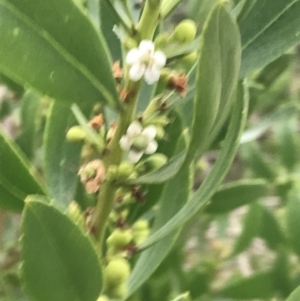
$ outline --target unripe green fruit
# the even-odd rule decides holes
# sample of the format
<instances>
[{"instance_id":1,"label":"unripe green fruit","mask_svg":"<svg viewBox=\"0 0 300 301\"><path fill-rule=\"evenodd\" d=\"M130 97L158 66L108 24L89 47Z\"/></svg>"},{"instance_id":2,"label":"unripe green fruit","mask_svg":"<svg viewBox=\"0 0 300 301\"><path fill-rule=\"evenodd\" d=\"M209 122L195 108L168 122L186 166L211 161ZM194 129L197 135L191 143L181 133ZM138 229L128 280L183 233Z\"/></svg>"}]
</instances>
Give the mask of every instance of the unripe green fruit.
<instances>
[{"instance_id":1,"label":"unripe green fruit","mask_svg":"<svg viewBox=\"0 0 300 301\"><path fill-rule=\"evenodd\" d=\"M128 179L133 172L134 170L134 168L132 164L128 162L123 162L119 165L117 173L120 180L124 180Z\"/></svg>"},{"instance_id":2,"label":"unripe green fruit","mask_svg":"<svg viewBox=\"0 0 300 301\"><path fill-rule=\"evenodd\" d=\"M126 284L122 284L114 288L112 288L109 292L109 294L112 298L117 299L122 299L126 297L128 293L128 289Z\"/></svg>"},{"instance_id":3,"label":"unripe green fruit","mask_svg":"<svg viewBox=\"0 0 300 301\"><path fill-rule=\"evenodd\" d=\"M104 295L100 296L97 300L98 301L109 301L108 297L107 297Z\"/></svg>"},{"instance_id":4,"label":"unripe green fruit","mask_svg":"<svg viewBox=\"0 0 300 301\"><path fill-rule=\"evenodd\" d=\"M82 142L86 137L85 131L83 130L81 126L72 126L68 131L66 137L67 141L72 142Z\"/></svg>"},{"instance_id":5,"label":"unripe green fruit","mask_svg":"<svg viewBox=\"0 0 300 301\"><path fill-rule=\"evenodd\" d=\"M181 43L187 43L193 41L196 35L197 29L195 22L192 20L187 19L185 20L184 20L177 25L174 31L173 36L174 40L175 40Z\"/></svg>"},{"instance_id":6,"label":"unripe green fruit","mask_svg":"<svg viewBox=\"0 0 300 301\"><path fill-rule=\"evenodd\" d=\"M142 231L148 229L149 229L149 222L146 220L138 220L137 223L136 221L132 227L134 231Z\"/></svg>"},{"instance_id":7,"label":"unripe green fruit","mask_svg":"<svg viewBox=\"0 0 300 301\"><path fill-rule=\"evenodd\" d=\"M197 56L197 52L193 52L189 53L190 54L184 56L179 60L181 64L187 65L190 66L196 62Z\"/></svg>"},{"instance_id":8,"label":"unripe green fruit","mask_svg":"<svg viewBox=\"0 0 300 301\"><path fill-rule=\"evenodd\" d=\"M146 169L149 170L154 170L159 168L163 166L167 161L167 157L163 154L158 153L153 155L152 155L143 163L146 165Z\"/></svg>"},{"instance_id":9,"label":"unripe green fruit","mask_svg":"<svg viewBox=\"0 0 300 301\"><path fill-rule=\"evenodd\" d=\"M143 229L145 230L138 231L134 233L133 238L133 239L136 244L140 244L145 241L148 236L149 236L150 230L148 229Z\"/></svg>"},{"instance_id":10,"label":"unripe green fruit","mask_svg":"<svg viewBox=\"0 0 300 301\"><path fill-rule=\"evenodd\" d=\"M119 286L125 282L128 278L130 273L130 268L129 264L125 259L119 258L118 259L114 259L111 261L109 263L106 267L104 272L105 282L108 288L118 287Z\"/></svg>"},{"instance_id":11,"label":"unripe green fruit","mask_svg":"<svg viewBox=\"0 0 300 301\"><path fill-rule=\"evenodd\" d=\"M130 230L122 231L124 230L117 229L108 237L107 241L107 245L112 248L117 249L122 249L129 244L132 239L132 234Z\"/></svg>"}]
</instances>

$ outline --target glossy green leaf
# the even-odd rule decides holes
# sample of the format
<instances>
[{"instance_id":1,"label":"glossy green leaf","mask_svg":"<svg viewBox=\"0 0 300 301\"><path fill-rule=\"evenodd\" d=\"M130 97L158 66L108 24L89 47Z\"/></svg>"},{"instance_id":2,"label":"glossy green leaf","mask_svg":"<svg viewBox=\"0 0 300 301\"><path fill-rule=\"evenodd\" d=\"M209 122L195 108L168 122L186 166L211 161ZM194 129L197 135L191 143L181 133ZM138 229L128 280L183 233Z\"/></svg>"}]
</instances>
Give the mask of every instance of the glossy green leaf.
<instances>
[{"instance_id":1,"label":"glossy green leaf","mask_svg":"<svg viewBox=\"0 0 300 301\"><path fill-rule=\"evenodd\" d=\"M25 94L21 101L22 101L21 106L21 128L22 132L17 138L16 142L25 154L27 157L31 158L34 153L35 139L36 129L37 131L38 116L41 102L40 97L36 94L29 91L25 93Z\"/></svg>"},{"instance_id":2,"label":"glossy green leaf","mask_svg":"<svg viewBox=\"0 0 300 301\"><path fill-rule=\"evenodd\" d=\"M192 132L186 162L192 160L196 151L199 153L203 152L209 133L213 126L216 119L230 103L228 102L231 97L237 82L240 65L241 55L241 48L239 31L237 25L223 4L217 4L207 21L201 36L200 51L197 68L196 87L194 102L194 115L192 127Z\"/></svg>"},{"instance_id":3,"label":"glossy green leaf","mask_svg":"<svg viewBox=\"0 0 300 301\"><path fill-rule=\"evenodd\" d=\"M267 192L266 181L258 179L259 180L242 180L227 184L221 186L219 190L214 194L209 203L205 209L205 212L211 214L217 214L229 212L241 206L251 203L264 196Z\"/></svg>"},{"instance_id":4,"label":"glossy green leaf","mask_svg":"<svg viewBox=\"0 0 300 301\"><path fill-rule=\"evenodd\" d=\"M243 77L255 69L263 67L277 58L283 53L298 43L300 39L300 21L299 17L300 11L300 2L297 0L259 0L253 5L251 10L245 18L240 21L240 28L242 39L243 48L242 61L242 65L240 73L240 77Z\"/></svg>"},{"instance_id":5,"label":"glossy green leaf","mask_svg":"<svg viewBox=\"0 0 300 301\"><path fill-rule=\"evenodd\" d=\"M69 106L64 106L57 101L54 101L51 106L47 119L44 140L44 150L45 172L46 178L51 195L54 199L62 208L66 208L74 198L78 179L77 173L79 168L81 148L82 144L80 143L68 142L66 139L67 130L73 125L77 124L74 116Z\"/></svg>"},{"instance_id":6,"label":"glossy green leaf","mask_svg":"<svg viewBox=\"0 0 300 301\"><path fill-rule=\"evenodd\" d=\"M0 206L4 208L19 211L23 208L23 202L26 196L30 194L45 194L44 189L37 179L37 174L24 155L19 149L15 143L9 139L2 133L0 131L0 202Z\"/></svg>"},{"instance_id":7,"label":"glossy green leaf","mask_svg":"<svg viewBox=\"0 0 300 301\"><path fill-rule=\"evenodd\" d=\"M234 243L232 252L232 256L234 256L242 252L248 248L255 237L259 236L260 231L262 224L262 217L263 213L260 206L255 203L250 206L248 211L244 218L242 227L242 231L240 234L236 239Z\"/></svg>"},{"instance_id":8,"label":"glossy green leaf","mask_svg":"<svg viewBox=\"0 0 300 301\"><path fill-rule=\"evenodd\" d=\"M300 300L300 285L298 288L294 290L291 294L285 301L296 301Z\"/></svg>"},{"instance_id":9,"label":"glossy green leaf","mask_svg":"<svg viewBox=\"0 0 300 301\"><path fill-rule=\"evenodd\" d=\"M299 217L300 213L300 190L295 188L290 193L288 197L288 201L286 209L286 221L287 231L288 237L293 248L295 252L299 255L300 255L300 221Z\"/></svg>"},{"instance_id":10,"label":"glossy green leaf","mask_svg":"<svg viewBox=\"0 0 300 301\"><path fill-rule=\"evenodd\" d=\"M260 272L253 275L249 277L236 280L221 289L222 290L218 293L223 297L237 299L247 300L258 299L266 299L272 297L274 294L275 288L273 284L272 275L271 270L266 272Z\"/></svg>"},{"instance_id":11,"label":"glossy green leaf","mask_svg":"<svg viewBox=\"0 0 300 301\"><path fill-rule=\"evenodd\" d=\"M103 101L114 107L118 107L118 98L108 53L103 38L85 15L81 8L72 1L66 0L45 1L29 0L20 1L16 0L0 0L0 37L2 44L0 55L0 71L20 84L28 85L40 92L62 101L75 102L81 105L98 101Z\"/></svg>"},{"instance_id":12,"label":"glossy green leaf","mask_svg":"<svg viewBox=\"0 0 300 301\"><path fill-rule=\"evenodd\" d=\"M226 174L235 156L239 143L240 136L244 127L247 114L248 102L248 98L244 97L243 101L236 102L234 108L229 128L222 150L210 174L206 178L200 187L187 204L179 211L161 228L149 237L140 247L142 249L149 247L180 227L201 210L207 203L219 185ZM240 95L243 95L243 87L240 87L239 91Z\"/></svg>"},{"instance_id":13,"label":"glossy green leaf","mask_svg":"<svg viewBox=\"0 0 300 301\"><path fill-rule=\"evenodd\" d=\"M68 300L85 301L95 301L101 292L102 282L102 274L98 256L89 238L66 216L52 206L36 201L28 201L25 207L21 229L23 235L22 240L21 258L22 262L22 278L25 290L32 300L37 301L64 301Z\"/></svg>"}]
</instances>

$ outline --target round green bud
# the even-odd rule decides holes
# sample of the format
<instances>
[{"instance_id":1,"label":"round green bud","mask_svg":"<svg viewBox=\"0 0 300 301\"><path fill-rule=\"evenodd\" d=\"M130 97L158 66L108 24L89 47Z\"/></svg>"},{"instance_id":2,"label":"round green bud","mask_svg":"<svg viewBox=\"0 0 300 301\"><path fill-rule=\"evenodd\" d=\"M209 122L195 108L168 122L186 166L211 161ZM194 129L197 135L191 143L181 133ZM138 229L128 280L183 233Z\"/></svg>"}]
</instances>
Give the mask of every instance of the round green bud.
<instances>
[{"instance_id":1,"label":"round green bud","mask_svg":"<svg viewBox=\"0 0 300 301\"><path fill-rule=\"evenodd\" d=\"M118 177L120 180L124 180L128 179L134 170L134 168L132 164L128 162L122 162L119 166L117 171Z\"/></svg>"},{"instance_id":2,"label":"round green bud","mask_svg":"<svg viewBox=\"0 0 300 301\"><path fill-rule=\"evenodd\" d=\"M145 229L145 230L138 231L134 233L133 238L134 241L137 245L140 244L146 240L146 239L149 235L150 231L149 229Z\"/></svg>"},{"instance_id":3,"label":"round green bud","mask_svg":"<svg viewBox=\"0 0 300 301\"><path fill-rule=\"evenodd\" d=\"M193 52L189 53L190 54L184 56L179 60L181 64L185 65L190 66L195 63L195 62L197 58L197 52Z\"/></svg>"},{"instance_id":4,"label":"round green bud","mask_svg":"<svg viewBox=\"0 0 300 301\"><path fill-rule=\"evenodd\" d=\"M193 20L188 19L181 21L176 27L173 34L174 41L175 40L181 43L188 43L194 40L195 37L197 32L197 28L195 23Z\"/></svg>"},{"instance_id":5,"label":"round green bud","mask_svg":"<svg viewBox=\"0 0 300 301\"><path fill-rule=\"evenodd\" d=\"M128 279L130 272L130 266L128 262L124 259L120 258L116 259L111 260L109 263L106 267L104 273L105 282L108 288L109 287L117 287L121 285Z\"/></svg>"},{"instance_id":6,"label":"round green bud","mask_svg":"<svg viewBox=\"0 0 300 301\"><path fill-rule=\"evenodd\" d=\"M131 37L127 36L126 38L125 36L124 42L124 46L126 50L129 50L133 48L136 48L138 45L136 41L137 40L132 39Z\"/></svg>"},{"instance_id":7,"label":"round green bud","mask_svg":"<svg viewBox=\"0 0 300 301\"><path fill-rule=\"evenodd\" d=\"M112 232L112 234L108 237L107 241L107 245L112 248L117 249L122 249L128 245L132 239L132 234L130 230L125 230L117 229Z\"/></svg>"},{"instance_id":8,"label":"round green bud","mask_svg":"<svg viewBox=\"0 0 300 301\"><path fill-rule=\"evenodd\" d=\"M72 142L83 142L86 137L85 131L83 130L81 126L74 126L70 128L67 133L66 136L67 141Z\"/></svg>"},{"instance_id":9,"label":"round green bud","mask_svg":"<svg viewBox=\"0 0 300 301\"><path fill-rule=\"evenodd\" d=\"M110 301L107 296L103 295L102 295L96 300L99 301Z\"/></svg>"},{"instance_id":10,"label":"round green bud","mask_svg":"<svg viewBox=\"0 0 300 301\"><path fill-rule=\"evenodd\" d=\"M166 164L167 160L168 160L166 156L163 154L157 153L152 155L151 155L148 159L144 161L144 163L146 167L147 170L154 170L159 168L165 164Z\"/></svg>"},{"instance_id":11,"label":"round green bud","mask_svg":"<svg viewBox=\"0 0 300 301\"><path fill-rule=\"evenodd\" d=\"M132 148L137 151L142 151L146 149L148 145L148 141L146 137L142 136L138 136L133 139Z\"/></svg>"},{"instance_id":12,"label":"round green bud","mask_svg":"<svg viewBox=\"0 0 300 301\"><path fill-rule=\"evenodd\" d=\"M163 139L165 135L165 131L163 127L161 126L156 126L156 139L159 140Z\"/></svg>"},{"instance_id":13,"label":"round green bud","mask_svg":"<svg viewBox=\"0 0 300 301\"><path fill-rule=\"evenodd\" d=\"M134 231L141 231L149 229L149 224L148 220L138 220L137 223L136 221L132 227Z\"/></svg>"},{"instance_id":14,"label":"round green bud","mask_svg":"<svg viewBox=\"0 0 300 301\"><path fill-rule=\"evenodd\" d=\"M109 295L114 299L123 299L127 296L128 292L128 289L126 283L122 284L109 290Z\"/></svg>"},{"instance_id":15,"label":"round green bud","mask_svg":"<svg viewBox=\"0 0 300 301\"><path fill-rule=\"evenodd\" d=\"M118 176L118 167L115 165L110 165L108 169L106 175L106 179L109 181L113 181L117 180Z\"/></svg>"}]
</instances>

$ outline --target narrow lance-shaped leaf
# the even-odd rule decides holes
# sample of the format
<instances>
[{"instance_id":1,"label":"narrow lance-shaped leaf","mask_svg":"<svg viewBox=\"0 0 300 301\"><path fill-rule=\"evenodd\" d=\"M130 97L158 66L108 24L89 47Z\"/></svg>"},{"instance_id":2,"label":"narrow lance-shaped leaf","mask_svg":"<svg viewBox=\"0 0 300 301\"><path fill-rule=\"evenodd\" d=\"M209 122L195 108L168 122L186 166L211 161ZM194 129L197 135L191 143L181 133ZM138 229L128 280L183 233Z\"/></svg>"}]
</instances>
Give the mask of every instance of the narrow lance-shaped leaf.
<instances>
[{"instance_id":1,"label":"narrow lance-shaped leaf","mask_svg":"<svg viewBox=\"0 0 300 301\"><path fill-rule=\"evenodd\" d=\"M240 65L241 55L241 48L239 32L237 25L223 4L217 4L204 26L203 33L201 37L200 52L197 69L195 98L194 99L194 115L192 127L192 133L186 160L187 164L194 157L195 152L203 153L210 132L218 115L222 115L223 110L228 106L228 102L231 97L237 82Z\"/></svg>"},{"instance_id":2,"label":"narrow lance-shaped leaf","mask_svg":"<svg viewBox=\"0 0 300 301\"><path fill-rule=\"evenodd\" d=\"M241 86L239 90L239 95L242 97L235 104L228 132L222 150L211 172L204 181L202 185L185 206L170 220L161 228L147 239L139 248L142 249L149 247L170 233L177 229L185 223L204 207L209 199L217 188L226 174L234 158L238 148L240 136L243 130L245 124L248 105L248 97L243 97L243 87Z\"/></svg>"},{"instance_id":3,"label":"narrow lance-shaped leaf","mask_svg":"<svg viewBox=\"0 0 300 301\"><path fill-rule=\"evenodd\" d=\"M210 202L205 209L205 212L211 214L225 213L235 209L239 207L250 203L255 201L259 198L263 197L267 191L267 181L260 179L255 180L243 180L223 185L213 196Z\"/></svg>"},{"instance_id":4,"label":"narrow lance-shaped leaf","mask_svg":"<svg viewBox=\"0 0 300 301\"><path fill-rule=\"evenodd\" d=\"M298 288L294 290L291 294L286 300L287 301L296 301L300 300L300 285Z\"/></svg>"},{"instance_id":5,"label":"narrow lance-shaped leaf","mask_svg":"<svg viewBox=\"0 0 300 301\"><path fill-rule=\"evenodd\" d=\"M118 98L111 68L111 62L102 36L96 30L80 8L73 1L65 0L44 1L28 0L21 1L15 0L0 0L0 39L2 43L0 54L0 70L6 75L19 83L28 85L41 92L62 101L76 102L82 105L86 102L91 103L98 101L103 101L114 107L118 107Z\"/></svg>"},{"instance_id":6,"label":"narrow lance-shaped leaf","mask_svg":"<svg viewBox=\"0 0 300 301\"><path fill-rule=\"evenodd\" d=\"M26 205L22 221L22 248L21 252L22 268L22 278L25 290L32 300L39 301L64 301L68 300L85 301L95 301L101 292L102 282L102 274L98 256L89 238L65 215L52 206L46 204L38 201L29 201Z\"/></svg>"},{"instance_id":7,"label":"narrow lance-shaped leaf","mask_svg":"<svg viewBox=\"0 0 300 301\"><path fill-rule=\"evenodd\" d=\"M76 190L78 178L77 174L79 167L81 148L82 144L80 143L70 142L66 140L66 134L68 129L77 123L70 107L64 106L57 101L54 101L51 106L47 119L46 128L44 138L44 151L45 173L50 192L51 195L54 199L62 208L66 208L70 203L73 200Z\"/></svg>"},{"instance_id":8,"label":"narrow lance-shaped leaf","mask_svg":"<svg viewBox=\"0 0 300 301\"><path fill-rule=\"evenodd\" d=\"M44 189L34 173L34 169L30 165L27 159L14 142L7 138L4 134L0 132L0 206L7 209L19 211L23 208L23 203L26 196L30 194L45 194Z\"/></svg>"},{"instance_id":9,"label":"narrow lance-shaped leaf","mask_svg":"<svg viewBox=\"0 0 300 301\"><path fill-rule=\"evenodd\" d=\"M300 20L299 16L300 12L300 2L297 0L258 0L253 6L251 10L245 18L241 21L240 26L243 48L242 61L242 65L240 73L241 78L258 68L263 67L277 58L300 41Z\"/></svg>"}]
</instances>

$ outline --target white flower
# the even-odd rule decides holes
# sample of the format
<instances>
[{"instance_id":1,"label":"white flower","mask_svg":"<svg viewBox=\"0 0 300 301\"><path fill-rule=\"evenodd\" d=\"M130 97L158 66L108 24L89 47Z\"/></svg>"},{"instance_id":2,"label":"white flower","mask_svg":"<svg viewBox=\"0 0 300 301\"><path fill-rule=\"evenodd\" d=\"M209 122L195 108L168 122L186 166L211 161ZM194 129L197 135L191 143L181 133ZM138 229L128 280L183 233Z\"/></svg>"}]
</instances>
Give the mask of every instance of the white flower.
<instances>
[{"instance_id":1,"label":"white flower","mask_svg":"<svg viewBox=\"0 0 300 301\"><path fill-rule=\"evenodd\" d=\"M129 151L128 156L129 161L135 163L139 161L143 154L153 154L157 150L158 144L154 139L156 135L156 128L153 124L143 129L140 123L136 121L133 121L128 128L126 135L123 135L120 140L120 145L123 150Z\"/></svg>"},{"instance_id":2,"label":"white flower","mask_svg":"<svg viewBox=\"0 0 300 301\"><path fill-rule=\"evenodd\" d=\"M165 54L161 51L154 51L154 42L147 40L142 40L138 48L134 48L129 51L126 58L126 63L130 65L131 67L129 71L129 78L133 81L138 81L144 76L145 80L149 85L153 84L159 80L160 74L160 70L166 63L166 58Z\"/></svg>"}]
</instances>

